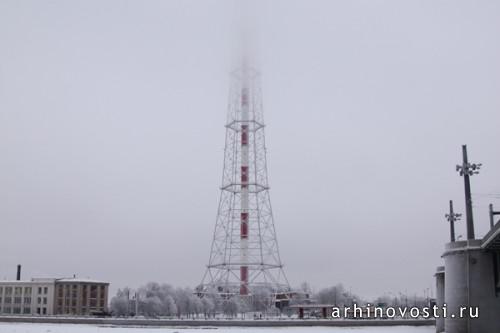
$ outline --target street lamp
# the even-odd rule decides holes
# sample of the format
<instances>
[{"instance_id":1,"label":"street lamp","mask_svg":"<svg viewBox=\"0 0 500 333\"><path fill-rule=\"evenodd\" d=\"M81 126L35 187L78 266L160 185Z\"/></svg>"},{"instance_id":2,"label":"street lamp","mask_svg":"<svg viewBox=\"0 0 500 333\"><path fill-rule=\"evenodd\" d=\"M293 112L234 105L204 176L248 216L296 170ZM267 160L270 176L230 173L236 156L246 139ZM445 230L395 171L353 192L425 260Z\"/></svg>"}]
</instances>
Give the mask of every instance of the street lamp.
<instances>
[{"instance_id":1,"label":"street lamp","mask_svg":"<svg viewBox=\"0 0 500 333\"><path fill-rule=\"evenodd\" d=\"M450 208L449 214L445 214L445 217L450 224L450 234L451 242L455 242L455 234L454 223L457 221L461 219L462 214L454 213L453 208L453 202L451 199L449 202L449 210Z\"/></svg>"}]
</instances>

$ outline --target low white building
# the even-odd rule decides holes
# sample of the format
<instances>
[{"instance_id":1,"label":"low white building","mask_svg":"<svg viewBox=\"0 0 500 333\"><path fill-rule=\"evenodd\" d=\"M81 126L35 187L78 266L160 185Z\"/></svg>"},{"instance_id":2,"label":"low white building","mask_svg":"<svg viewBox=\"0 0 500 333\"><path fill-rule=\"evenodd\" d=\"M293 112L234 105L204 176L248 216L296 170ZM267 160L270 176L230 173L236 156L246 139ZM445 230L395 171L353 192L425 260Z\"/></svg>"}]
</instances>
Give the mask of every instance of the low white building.
<instances>
[{"instance_id":1,"label":"low white building","mask_svg":"<svg viewBox=\"0 0 500 333\"><path fill-rule=\"evenodd\" d=\"M30 281L20 281L16 280L12 281L0 281L0 314L21 315L19 314L32 315L50 315L54 314L54 306L55 284L56 279L33 279Z\"/></svg>"}]
</instances>

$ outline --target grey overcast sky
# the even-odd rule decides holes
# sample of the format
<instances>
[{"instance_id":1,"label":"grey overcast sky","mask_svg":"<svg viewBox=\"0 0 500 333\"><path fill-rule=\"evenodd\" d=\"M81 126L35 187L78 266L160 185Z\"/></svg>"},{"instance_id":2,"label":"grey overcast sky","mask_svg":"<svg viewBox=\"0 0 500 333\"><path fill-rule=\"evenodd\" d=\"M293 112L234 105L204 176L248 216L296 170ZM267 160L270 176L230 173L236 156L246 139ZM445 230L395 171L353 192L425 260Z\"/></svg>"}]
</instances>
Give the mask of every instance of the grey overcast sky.
<instances>
[{"instance_id":1,"label":"grey overcast sky","mask_svg":"<svg viewBox=\"0 0 500 333\"><path fill-rule=\"evenodd\" d=\"M449 233L444 215L452 198L459 213L464 211L463 182L454 170L461 157L461 144L468 143L470 160L485 164L481 174L471 180L478 237L488 232L487 205L491 202L500 208L500 19L500 1L427 0L305 1L38 1L0 0L0 280L15 277L15 264L23 264L24 278L73 275L111 281L113 289L127 285L134 287L151 280L192 287L201 281L208 258L217 207L222 166L229 75L240 29L251 31L262 76L271 197L282 258L292 286L308 280L316 289L341 282L363 296L372 297L389 291L421 294L433 285L433 275ZM458 234L465 234L464 220L458 223Z\"/></svg>"}]
</instances>

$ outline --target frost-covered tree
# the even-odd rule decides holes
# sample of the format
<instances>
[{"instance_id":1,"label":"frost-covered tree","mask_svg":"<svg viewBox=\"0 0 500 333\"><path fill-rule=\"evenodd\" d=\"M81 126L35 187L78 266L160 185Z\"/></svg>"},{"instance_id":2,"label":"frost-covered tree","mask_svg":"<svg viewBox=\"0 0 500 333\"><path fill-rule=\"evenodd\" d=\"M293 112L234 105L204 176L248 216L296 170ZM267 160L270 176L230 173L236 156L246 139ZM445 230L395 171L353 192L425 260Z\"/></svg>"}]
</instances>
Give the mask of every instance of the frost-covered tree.
<instances>
[{"instance_id":1,"label":"frost-covered tree","mask_svg":"<svg viewBox=\"0 0 500 333\"><path fill-rule=\"evenodd\" d=\"M342 306L349 305L354 302L354 303L359 302L360 298L356 295L351 293L344 288L342 284L338 284L328 288L321 289L315 296L315 300L316 299L318 303L327 304L333 304L338 306Z\"/></svg>"},{"instance_id":2,"label":"frost-covered tree","mask_svg":"<svg viewBox=\"0 0 500 333\"><path fill-rule=\"evenodd\" d=\"M177 307L177 313L178 317L189 316L192 312L193 307L190 301L191 301L191 297L193 293L191 289L187 288L176 288L173 296Z\"/></svg>"},{"instance_id":3,"label":"frost-covered tree","mask_svg":"<svg viewBox=\"0 0 500 333\"><path fill-rule=\"evenodd\" d=\"M129 303L129 301L130 289L126 287L126 288L122 289L118 289L116 296L115 296L111 299L110 306L111 311L114 315L119 316L125 316L129 315L130 308Z\"/></svg>"},{"instance_id":4,"label":"frost-covered tree","mask_svg":"<svg viewBox=\"0 0 500 333\"><path fill-rule=\"evenodd\" d=\"M189 315L194 317L203 312L203 305L201 299L197 296L193 294L190 292L187 297L188 297L188 313Z\"/></svg>"},{"instance_id":5,"label":"frost-covered tree","mask_svg":"<svg viewBox=\"0 0 500 333\"><path fill-rule=\"evenodd\" d=\"M162 310L162 303L159 297L155 295L154 297L150 295L143 299L139 302L140 306L140 313L144 314L145 316L152 317L156 317L162 315L163 315Z\"/></svg>"},{"instance_id":6,"label":"frost-covered tree","mask_svg":"<svg viewBox=\"0 0 500 333\"><path fill-rule=\"evenodd\" d=\"M163 301L163 315L168 316L173 316L177 314L177 307L175 303L175 301L172 295L168 294L169 295L166 295Z\"/></svg>"},{"instance_id":7,"label":"frost-covered tree","mask_svg":"<svg viewBox=\"0 0 500 333\"><path fill-rule=\"evenodd\" d=\"M206 296L201 299L203 307L203 313L205 318L213 316L215 312L216 306L215 301L211 298L207 296Z\"/></svg>"},{"instance_id":8,"label":"frost-covered tree","mask_svg":"<svg viewBox=\"0 0 500 333\"><path fill-rule=\"evenodd\" d=\"M236 297L233 297L229 299L222 302L222 310L225 315L231 317L236 317L239 311L240 307L240 305Z\"/></svg>"}]
</instances>

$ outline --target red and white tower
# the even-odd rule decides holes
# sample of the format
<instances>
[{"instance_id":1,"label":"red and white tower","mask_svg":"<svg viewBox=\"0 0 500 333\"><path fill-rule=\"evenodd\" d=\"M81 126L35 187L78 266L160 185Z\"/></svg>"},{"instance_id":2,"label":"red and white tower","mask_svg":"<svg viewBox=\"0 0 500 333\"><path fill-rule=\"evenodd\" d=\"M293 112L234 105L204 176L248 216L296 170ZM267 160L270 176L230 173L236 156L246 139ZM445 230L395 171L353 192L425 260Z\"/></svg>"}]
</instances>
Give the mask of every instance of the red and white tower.
<instances>
[{"instance_id":1,"label":"red and white tower","mask_svg":"<svg viewBox=\"0 0 500 333\"><path fill-rule=\"evenodd\" d=\"M219 205L209 261L202 283L197 289L199 294L209 293L229 297L234 295L247 296L266 293L281 299L288 296L290 288L284 272L279 253L269 194L267 170L262 102L258 71L244 65L232 73L228 115L226 126L226 135L223 174Z\"/></svg>"}]
</instances>

